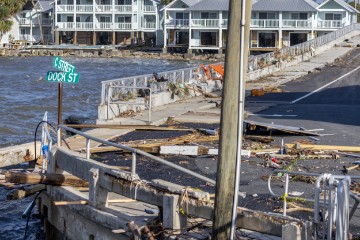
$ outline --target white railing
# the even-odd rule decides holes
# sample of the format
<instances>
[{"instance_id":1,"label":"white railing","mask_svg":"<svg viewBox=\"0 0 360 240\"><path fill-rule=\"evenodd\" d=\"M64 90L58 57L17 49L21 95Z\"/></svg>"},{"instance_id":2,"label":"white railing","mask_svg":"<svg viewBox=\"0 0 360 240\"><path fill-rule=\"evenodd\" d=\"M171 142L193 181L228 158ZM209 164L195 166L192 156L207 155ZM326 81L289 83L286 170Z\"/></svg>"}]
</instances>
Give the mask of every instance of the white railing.
<instances>
[{"instance_id":1,"label":"white railing","mask_svg":"<svg viewBox=\"0 0 360 240\"><path fill-rule=\"evenodd\" d=\"M144 5L144 12L155 12L156 10L155 6L149 5Z\"/></svg>"},{"instance_id":2,"label":"white railing","mask_svg":"<svg viewBox=\"0 0 360 240\"><path fill-rule=\"evenodd\" d=\"M34 37L33 39L32 35L28 34L21 34L23 35L19 35L19 40L32 41L34 41Z\"/></svg>"},{"instance_id":3,"label":"white railing","mask_svg":"<svg viewBox=\"0 0 360 240\"><path fill-rule=\"evenodd\" d=\"M74 10L74 5L57 5L57 12L73 12Z\"/></svg>"},{"instance_id":4,"label":"white railing","mask_svg":"<svg viewBox=\"0 0 360 240\"><path fill-rule=\"evenodd\" d=\"M250 27L257 28L255 27L264 28L272 28L279 27L279 20L271 19L251 19L251 22Z\"/></svg>"},{"instance_id":5,"label":"white railing","mask_svg":"<svg viewBox=\"0 0 360 240\"><path fill-rule=\"evenodd\" d=\"M342 28L344 26L344 22L343 24L342 20L321 20L323 21L318 21L318 28Z\"/></svg>"},{"instance_id":6,"label":"white railing","mask_svg":"<svg viewBox=\"0 0 360 240\"><path fill-rule=\"evenodd\" d=\"M29 25L31 23L30 19L26 18L20 18L19 21L20 25Z\"/></svg>"},{"instance_id":7,"label":"white railing","mask_svg":"<svg viewBox=\"0 0 360 240\"><path fill-rule=\"evenodd\" d=\"M59 29L74 29L75 25L73 22L58 22L57 24Z\"/></svg>"},{"instance_id":8,"label":"white railing","mask_svg":"<svg viewBox=\"0 0 360 240\"><path fill-rule=\"evenodd\" d=\"M156 27L156 23L154 22L144 22L143 24L143 28L146 29L155 29Z\"/></svg>"},{"instance_id":9,"label":"white railing","mask_svg":"<svg viewBox=\"0 0 360 240\"><path fill-rule=\"evenodd\" d=\"M160 91L167 91L169 82L174 84L179 83L184 84L190 82L194 78L194 74L200 71L198 67L194 67L192 68L188 68L176 70L157 73L157 78L163 78L168 80L166 82L152 83L152 81L154 78L154 74L151 74L136 76L121 78L112 80L104 81L102 83L101 104L106 105L109 97L109 90L111 87L111 95L118 96L124 93L124 89L120 88L113 88L116 87L130 87L128 86L137 87L145 87L150 86L152 92L154 93Z\"/></svg>"},{"instance_id":10,"label":"white railing","mask_svg":"<svg viewBox=\"0 0 360 240\"><path fill-rule=\"evenodd\" d=\"M85 29L93 29L93 23L91 22L77 22L76 25L76 29L80 30Z\"/></svg>"},{"instance_id":11,"label":"white railing","mask_svg":"<svg viewBox=\"0 0 360 240\"><path fill-rule=\"evenodd\" d=\"M274 52L253 56L249 57L248 67L249 71L253 71L261 68L264 64L268 65L274 62L278 62L280 59L278 58L289 58L301 55L302 54L311 52L316 50L317 48L329 43L354 31L360 31L360 23L356 23L358 24L353 24L319 37L306 42L289 47L286 47Z\"/></svg>"},{"instance_id":12,"label":"white railing","mask_svg":"<svg viewBox=\"0 0 360 240\"><path fill-rule=\"evenodd\" d=\"M132 5L115 5L115 11L118 12L132 12Z\"/></svg>"},{"instance_id":13,"label":"white railing","mask_svg":"<svg viewBox=\"0 0 360 240\"><path fill-rule=\"evenodd\" d=\"M312 26L312 22L308 20L283 20L282 23L282 27L303 28L311 28Z\"/></svg>"},{"instance_id":14,"label":"white railing","mask_svg":"<svg viewBox=\"0 0 360 240\"><path fill-rule=\"evenodd\" d=\"M228 19L223 19L222 22L222 27L226 27L227 29L228 23Z\"/></svg>"},{"instance_id":15,"label":"white railing","mask_svg":"<svg viewBox=\"0 0 360 240\"><path fill-rule=\"evenodd\" d=\"M79 12L93 12L93 5L76 5L76 11Z\"/></svg>"},{"instance_id":16,"label":"white railing","mask_svg":"<svg viewBox=\"0 0 360 240\"><path fill-rule=\"evenodd\" d=\"M112 29L112 23L104 22L100 22L95 25L96 27L96 29Z\"/></svg>"},{"instance_id":17,"label":"white railing","mask_svg":"<svg viewBox=\"0 0 360 240\"><path fill-rule=\"evenodd\" d=\"M112 5L99 5L97 6L96 7L96 11L101 12L111 12L112 10Z\"/></svg>"},{"instance_id":18,"label":"white railing","mask_svg":"<svg viewBox=\"0 0 360 240\"><path fill-rule=\"evenodd\" d=\"M115 29L131 29L131 23L115 23Z\"/></svg>"},{"instance_id":19,"label":"white railing","mask_svg":"<svg viewBox=\"0 0 360 240\"><path fill-rule=\"evenodd\" d=\"M219 27L219 20L217 19L192 19L191 24L191 26L196 27Z\"/></svg>"},{"instance_id":20,"label":"white railing","mask_svg":"<svg viewBox=\"0 0 360 240\"><path fill-rule=\"evenodd\" d=\"M189 25L189 20L187 19L172 19L167 22L166 23L167 26L180 27L188 27Z\"/></svg>"}]
</instances>

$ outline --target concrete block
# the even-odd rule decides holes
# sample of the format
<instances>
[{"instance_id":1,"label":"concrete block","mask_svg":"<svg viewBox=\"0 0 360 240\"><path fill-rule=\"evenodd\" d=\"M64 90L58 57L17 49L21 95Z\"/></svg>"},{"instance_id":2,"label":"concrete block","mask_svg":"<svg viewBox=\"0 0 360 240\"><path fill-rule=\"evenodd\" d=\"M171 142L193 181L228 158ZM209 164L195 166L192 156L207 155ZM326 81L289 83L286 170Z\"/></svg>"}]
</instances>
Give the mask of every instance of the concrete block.
<instances>
[{"instance_id":1,"label":"concrete block","mask_svg":"<svg viewBox=\"0 0 360 240\"><path fill-rule=\"evenodd\" d=\"M108 205L108 191L100 187L99 178L99 169L97 168L92 168L90 169L89 184L89 201L91 205L97 208L102 207L107 207Z\"/></svg>"},{"instance_id":2,"label":"concrete block","mask_svg":"<svg viewBox=\"0 0 360 240\"><path fill-rule=\"evenodd\" d=\"M165 228L169 228L175 230L180 230L186 229L187 225L187 220L186 215L182 214L180 208L180 201L179 203L180 197L177 195L173 195L165 194L163 197L163 227Z\"/></svg>"},{"instance_id":3,"label":"concrete block","mask_svg":"<svg viewBox=\"0 0 360 240\"><path fill-rule=\"evenodd\" d=\"M184 58L186 59L190 59L196 56L194 55L196 54L190 53L186 53L188 54L184 54Z\"/></svg>"},{"instance_id":4,"label":"concrete block","mask_svg":"<svg viewBox=\"0 0 360 240\"><path fill-rule=\"evenodd\" d=\"M294 222L295 223L290 223L283 226L282 229L282 239L285 240L290 240L288 239L295 240L302 240L301 236L301 232L300 228L298 224Z\"/></svg>"}]
</instances>

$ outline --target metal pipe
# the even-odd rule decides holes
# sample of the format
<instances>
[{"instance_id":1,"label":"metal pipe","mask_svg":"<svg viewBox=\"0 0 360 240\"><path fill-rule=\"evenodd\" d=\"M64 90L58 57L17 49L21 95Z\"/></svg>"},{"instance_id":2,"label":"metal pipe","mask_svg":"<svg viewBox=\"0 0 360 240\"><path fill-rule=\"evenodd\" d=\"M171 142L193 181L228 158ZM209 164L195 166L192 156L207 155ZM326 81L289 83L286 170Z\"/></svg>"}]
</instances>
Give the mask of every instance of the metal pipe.
<instances>
[{"instance_id":1,"label":"metal pipe","mask_svg":"<svg viewBox=\"0 0 360 240\"><path fill-rule=\"evenodd\" d=\"M118 144L106 141L89 135L82 132L66 126L60 124L59 128L70 131L74 133L78 134L84 137L95 141L100 143L118 148L134 153L144 156L168 166L197 178L215 185L215 181L192 171L177 165L167 161L164 159L155 156L141 150L140 150L123 145ZM239 195L245 197L244 193L240 192L238 192Z\"/></svg>"},{"instance_id":2,"label":"metal pipe","mask_svg":"<svg viewBox=\"0 0 360 240\"><path fill-rule=\"evenodd\" d=\"M289 183L289 174L286 173L285 176L286 180L285 181L285 192L283 202L283 216L286 216L287 202L288 191Z\"/></svg>"},{"instance_id":3,"label":"metal pipe","mask_svg":"<svg viewBox=\"0 0 360 240\"><path fill-rule=\"evenodd\" d=\"M89 160L90 158L90 139L88 138L86 138L86 159Z\"/></svg>"},{"instance_id":4,"label":"metal pipe","mask_svg":"<svg viewBox=\"0 0 360 240\"><path fill-rule=\"evenodd\" d=\"M237 193L239 190L240 181L241 163L241 157L243 125L244 96L244 83L245 81L244 76L245 66L244 68L245 61L244 63L245 51L245 34L246 14L245 16L246 10L246 0L242 0L241 4L241 8L242 12L241 11L240 34L240 53L239 84L238 92L239 96L238 103L238 130L237 128L236 160L235 186L234 192ZM232 217L231 221L230 238L232 240L234 239L237 214L238 200L238 194L234 194L233 200Z\"/></svg>"},{"instance_id":5,"label":"metal pipe","mask_svg":"<svg viewBox=\"0 0 360 240\"><path fill-rule=\"evenodd\" d=\"M132 161L131 174L134 175L136 174L136 153L132 153Z\"/></svg>"}]
</instances>

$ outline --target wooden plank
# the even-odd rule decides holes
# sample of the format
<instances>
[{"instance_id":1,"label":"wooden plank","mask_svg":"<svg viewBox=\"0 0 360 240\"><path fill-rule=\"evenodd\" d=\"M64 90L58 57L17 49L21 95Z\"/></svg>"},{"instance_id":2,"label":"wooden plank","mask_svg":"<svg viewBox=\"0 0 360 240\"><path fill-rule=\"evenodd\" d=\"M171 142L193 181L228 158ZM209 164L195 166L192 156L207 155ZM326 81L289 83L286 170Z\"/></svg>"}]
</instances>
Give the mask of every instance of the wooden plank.
<instances>
[{"instance_id":1,"label":"wooden plank","mask_svg":"<svg viewBox=\"0 0 360 240\"><path fill-rule=\"evenodd\" d=\"M71 175L56 174L42 173L34 173L14 172L6 172L5 175L5 179L7 182L23 184L42 184L60 186L65 186L84 187L89 186L89 184L81 179Z\"/></svg>"},{"instance_id":2,"label":"wooden plank","mask_svg":"<svg viewBox=\"0 0 360 240\"><path fill-rule=\"evenodd\" d=\"M180 131L189 132L193 132L196 130L189 128L177 128L172 126L166 127L162 127L151 125L106 125L88 124L66 124L66 126L73 128L98 128L117 129L131 129L141 131L141 130L150 131Z\"/></svg>"},{"instance_id":3,"label":"wooden plank","mask_svg":"<svg viewBox=\"0 0 360 240\"><path fill-rule=\"evenodd\" d=\"M301 143L300 148L304 149L321 150L337 151L346 152L360 152L360 147L358 146L345 146L327 145L320 145L306 144L302 144ZM287 144L285 145L289 148L294 148L295 145L296 147L296 144Z\"/></svg>"},{"instance_id":4,"label":"wooden plank","mask_svg":"<svg viewBox=\"0 0 360 240\"><path fill-rule=\"evenodd\" d=\"M88 204L88 201L82 200L78 201L55 201L52 203L56 206L60 206L73 205L84 205Z\"/></svg>"}]
</instances>

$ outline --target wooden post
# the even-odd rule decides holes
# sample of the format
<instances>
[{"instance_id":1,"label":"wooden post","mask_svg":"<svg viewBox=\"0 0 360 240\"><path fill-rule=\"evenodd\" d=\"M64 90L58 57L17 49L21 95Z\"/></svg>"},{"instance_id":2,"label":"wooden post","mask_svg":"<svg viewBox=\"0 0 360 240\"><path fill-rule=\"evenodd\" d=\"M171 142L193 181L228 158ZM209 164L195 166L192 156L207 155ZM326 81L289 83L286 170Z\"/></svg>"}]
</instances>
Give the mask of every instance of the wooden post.
<instances>
[{"instance_id":1,"label":"wooden post","mask_svg":"<svg viewBox=\"0 0 360 240\"><path fill-rule=\"evenodd\" d=\"M74 31L74 34L73 45L76 45L77 43L77 31Z\"/></svg>"},{"instance_id":2,"label":"wooden post","mask_svg":"<svg viewBox=\"0 0 360 240\"><path fill-rule=\"evenodd\" d=\"M92 41L93 39L93 44L95 47L96 43L96 39L97 41L96 37L96 33L97 32L93 31L93 36Z\"/></svg>"},{"instance_id":3,"label":"wooden post","mask_svg":"<svg viewBox=\"0 0 360 240\"><path fill-rule=\"evenodd\" d=\"M113 31L112 34L112 45L116 45L116 32Z\"/></svg>"},{"instance_id":4,"label":"wooden post","mask_svg":"<svg viewBox=\"0 0 360 240\"><path fill-rule=\"evenodd\" d=\"M221 116L220 145L219 147L220 151L217 169L216 194L215 199L214 219L213 228L213 239L232 239L230 232L232 217L231 204L234 200L234 193L235 185L236 173L237 141L242 138L238 134L238 129L239 115L239 104L243 104L243 99L239 100L239 84L245 85L239 81L240 71L241 66L245 70L246 64L240 66L240 57L243 57L244 63L246 63L248 54L249 28L251 9L251 0L230 0L230 15L227 34L227 43L225 65L225 74L223 92L223 100ZM244 57L240 55L240 45L239 41L242 12L242 1L246 1L246 23L244 40L245 42ZM244 91L243 86L241 91Z\"/></svg>"}]
</instances>

